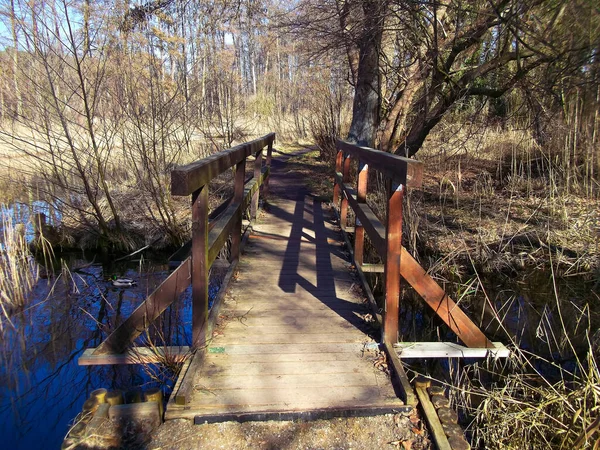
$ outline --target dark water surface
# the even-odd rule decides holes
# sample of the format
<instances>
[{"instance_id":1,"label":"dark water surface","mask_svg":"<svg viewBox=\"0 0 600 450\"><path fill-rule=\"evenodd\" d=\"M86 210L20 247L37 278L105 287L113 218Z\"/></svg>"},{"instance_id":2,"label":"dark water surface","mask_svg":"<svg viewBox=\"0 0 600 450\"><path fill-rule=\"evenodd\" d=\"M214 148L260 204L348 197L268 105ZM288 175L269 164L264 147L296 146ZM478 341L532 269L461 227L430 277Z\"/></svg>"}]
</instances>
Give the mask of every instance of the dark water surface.
<instances>
[{"instance_id":1,"label":"dark water surface","mask_svg":"<svg viewBox=\"0 0 600 450\"><path fill-rule=\"evenodd\" d=\"M73 420L91 391L98 388L119 389L161 387L168 393L170 383L169 374L161 373L161 367L134 365L106 366L77 366L77 360L86 348L96 347L113 327L125 319L168 274L168 266L164 263L140 260L121 264L107 262L90 264L89 258L76 257L69 260L70 274L66 272L55 278L40 280L25 310L11 317L15 328L5 327L0 347L0 448L13 449L58 449ZM139 339L151 339L159 346L165 341L170 345L188 345L191 340L191 302L189 290L166 312L155 330ZM126 289L114 288L108 279L113 275L127 277L137 280L137 286Z\"/></svg>"}]
</instances>

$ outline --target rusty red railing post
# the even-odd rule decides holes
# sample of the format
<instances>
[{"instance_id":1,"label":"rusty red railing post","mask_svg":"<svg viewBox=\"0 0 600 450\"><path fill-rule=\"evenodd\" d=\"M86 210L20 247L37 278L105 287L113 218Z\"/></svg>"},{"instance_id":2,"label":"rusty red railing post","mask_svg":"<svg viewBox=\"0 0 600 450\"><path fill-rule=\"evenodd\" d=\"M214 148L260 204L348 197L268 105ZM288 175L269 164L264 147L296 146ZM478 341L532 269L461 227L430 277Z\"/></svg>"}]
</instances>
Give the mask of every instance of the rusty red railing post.
<instances>
[{"instance_id":1,"label":"rusty red railing post","mask_svg":"<svg viewBox=\"0 0 600 450\"><path fill-rule=\"evenodd\" d=\"M265 198L269 195L269 188L270 170L272 159L272 154L274 139L274 134L270 139L267 148L266 162L266 166L269 171L269 172L263 184L263 194Z\"/></svg>"},{"instance_id":2,"label":"rusty red railing post","mask_svg":"<svg viewBox=\"0 0 600 450\"><path fill-rule=\"evenodd\" d=\"M246 159L245 158L235 165L234 189L233 202L235 204L239 204L243 203ZM235 217L235 224L232 231L232 240L230 256L230 262L239 259L240 253L241 233L242 227L243 211L240 206L236 219Z\"/></svg>"},{"instance_id":3,"label":"rusty red railing post","mask_svg":"<svg viewBox=\"0 0 600 450\"><path fill-rule=\"evenodd\" d=\"M254 168L254 172L253 176L255 181L259 180L262 174L262 162L263 148L255 155ZM253 194L251 202L251 220L254 221L257 219L258 209L259 207L260 189L257 189L255 193Z\"/></svg>"},{"instance_id":4,"label":"rusty red railing post","mask_svg":"<svg viewBox=\"0 0 600 450\"><path fill-rule=\"evenodd\" d=\"M336 157L336 163L334 179L334 187L333 200L333 204L336 209L339 208L339 205L341 188L337 181L337 173L342 174L343 156L343 150L338 150Z\"/></svg>"},{"instance_id":5,"label":"rusty red railing post","mask_svg":"<svg viewBox=\"0 0 600 450\"><path fill-rule=\"evenodd\" d=\"M400 277L400 261L402 249L402 211L404 191L404 184L397 184L392 180L388 180L388 187L387 221L386 228L386 249L384 274L385 280L385 313L383 331L383 342L393 344L398 341L399 323Z\"/></svg>"},{"instance_id":6,"label":"rusty red railing post","mask_svg":"<svg viewBox=\"0 0 600 450\"><path fill-rule=\"evenodd\" d=\"M348 205L348 200L345 194L343 192L342 196L342 200L340 212L340 225L343 231L347 228ZM343 161L343 182L345 186L350 180L350 172L351 156L348 154L346 154Z\"/></svg>"},{"instance_id":7,"label":"rusty red railing post","mask_svg":"<svg viewBox=\"0 0 600 450\"><path fill-rule=\"evenodd\" d=\"M209 231L208 218L209 206L208 201L209 197L208 193L209 187L207 183L192 193L192 262L191 267L192 289L192 346L195 348L201 348L206 344L205 327L208 317L209 256L208 229Z\"/></svg>"},{"instance_id":8,"label":"rusty red railing post","mask_svg":"<svg viewBox=\"0 0 600 450\"><path fill-rule=\"evenodd\" d=\"M358 217L356 217L355 222L354 256L355 263L360 266L363 264L364 250L364 243L365 231ZM357 182L357 203L366 203L368 178L368 165L359 159L358 177Z\"/></svg>"}]
</instances>

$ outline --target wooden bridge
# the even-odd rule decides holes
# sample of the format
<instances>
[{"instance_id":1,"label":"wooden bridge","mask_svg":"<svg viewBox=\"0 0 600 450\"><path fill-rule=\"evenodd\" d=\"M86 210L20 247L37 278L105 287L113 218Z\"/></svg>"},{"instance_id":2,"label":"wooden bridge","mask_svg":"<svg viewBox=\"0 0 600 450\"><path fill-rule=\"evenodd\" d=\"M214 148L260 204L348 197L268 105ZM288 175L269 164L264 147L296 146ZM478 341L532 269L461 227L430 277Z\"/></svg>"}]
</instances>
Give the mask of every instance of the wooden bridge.
<instances>
[{"instance_id":1,"label":"wooden bridge","mask_svg":"<svg viewBox=\"0 0 600 450\"><path fill-rule=\"evenodd\" d=\"M284 171L285 156L272 158L274 133L172 171L172 194L192 196L192 232L191 253L155 292L97 348L86 351L79 364L101 364L151 361L151 354L131 344L192 283L193 321L193 356L186 359L164 417L193 419L198 423L232 420L290 419L299 417L318 418L386 413L412 407L417 402L399 357L472 356L507 353L499 344L491 343L402 246L402 199L406 188L421 185L422 165L416 161L339 141L333 202L330 206L309 194L300 175ZM398 343L400 279L409 283L467 346L438 343L434 345ZM367 203L368 170L377 170L387 181L388 214L382 224ZM217 298L209 311L208 280L210 267L229 238L232 244L229 269ZM235 166L234 195L211 213L208 206L209 181ZM366 282L363 271L383 271L385 283L385 305L378 307ZM380 265L363 264L365 235L384 262ZM260 191L267 200L267 208L257 222ZM188 349L165 347L162 352L184 357ZM386 360L393 377L378 369ZM344 242L350 229L354 235L354 244ZM252 227L242 228L246 210ZM354 223L348 224L348 209L353 210ZM379 321L383 333L368 320ZM358 279L348 270L355 267ZM355 288L362 282L364 291ZM247 160L253 167L246 171Z\"/></svg>"}]
</instances>

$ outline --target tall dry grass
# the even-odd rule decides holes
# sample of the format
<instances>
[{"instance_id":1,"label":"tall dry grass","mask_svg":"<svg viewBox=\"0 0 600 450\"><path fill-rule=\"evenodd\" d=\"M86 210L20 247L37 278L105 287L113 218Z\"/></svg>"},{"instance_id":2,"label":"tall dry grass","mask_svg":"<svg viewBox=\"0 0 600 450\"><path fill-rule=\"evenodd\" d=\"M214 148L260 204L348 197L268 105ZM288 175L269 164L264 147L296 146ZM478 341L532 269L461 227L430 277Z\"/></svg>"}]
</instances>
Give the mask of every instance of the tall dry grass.
<instances>
[{"instance_id":1,"label":"tall dry grass","mask_svg":"<svg viewBox=\"0 0 600 450\"><path fill-rule=\"evenodd\" d=\"M24 306L29 293L33 288L39 277L39 268L29 250L25 235L25 227L21 224L15 225L9 214L1 209L0 216L2 230L0 246L0 334L6 325L12 325L10 314L16 308Z\"/></svg>"}]
</instances>

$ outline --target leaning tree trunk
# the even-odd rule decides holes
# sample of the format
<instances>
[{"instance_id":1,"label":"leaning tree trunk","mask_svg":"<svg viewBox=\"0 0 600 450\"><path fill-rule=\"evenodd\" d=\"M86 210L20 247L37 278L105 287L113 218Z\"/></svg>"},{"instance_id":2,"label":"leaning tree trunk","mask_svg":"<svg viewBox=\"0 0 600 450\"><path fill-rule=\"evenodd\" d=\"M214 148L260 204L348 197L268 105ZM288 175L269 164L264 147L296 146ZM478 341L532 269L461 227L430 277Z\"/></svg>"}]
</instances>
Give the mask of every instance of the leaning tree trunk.
<instances>
[{"instance_id":1,"label":"leaning tree trunk","mask_svg":"<svg viewBox=\"0 0 600 450\"><path fill-rule=\"evenodd\" d=\"M379 118L381 102L380 76L379 58L383 29L384 14L386 7L386 2L379 0L364 0L362 4L364 13L364 27L359 44L359 61L351 124L348 139L359 145L374 147L375 139Z\"/></svg>"}]
</instances>

